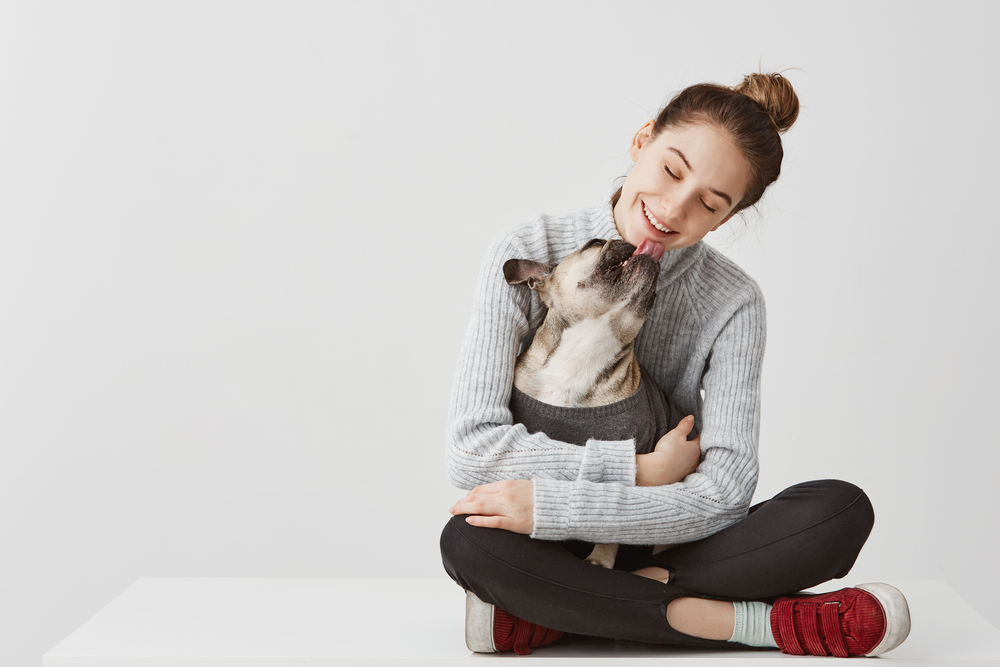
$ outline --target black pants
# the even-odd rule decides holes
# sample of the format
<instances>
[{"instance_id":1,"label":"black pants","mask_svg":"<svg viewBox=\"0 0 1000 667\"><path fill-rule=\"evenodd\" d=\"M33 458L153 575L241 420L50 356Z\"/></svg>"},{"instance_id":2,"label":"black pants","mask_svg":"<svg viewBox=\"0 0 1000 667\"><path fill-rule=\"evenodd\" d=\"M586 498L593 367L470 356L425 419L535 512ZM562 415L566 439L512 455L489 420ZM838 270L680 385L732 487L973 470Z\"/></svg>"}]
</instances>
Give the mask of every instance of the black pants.
<instances>
[{"instance_id":1,"label":"black pants","mask_svg":"<svg viewBox=\"0 0 1000 667\"><path fill-rule=\"evenodd\" d=\"M670 628L665 617L667 603L679 597L768 601L848 574L872 528L875 516L869 499L857 486L837 480L822 480L794 485L771 499L753 506L744 520L702 540L678 545L653 556L651 547L621 545L614 570L604 569L584 560L594 545L580 541L558 542L538 540L504 530L470 526L463 516L452 517L441 535L441 549L445 570L457 583L480 598L525 620L569 633L646 642L706 647L725 646L726 642L691 637ZM670 571L669 584L634 575L630 571L654 565Z\"/></svg>"}]
</instances>

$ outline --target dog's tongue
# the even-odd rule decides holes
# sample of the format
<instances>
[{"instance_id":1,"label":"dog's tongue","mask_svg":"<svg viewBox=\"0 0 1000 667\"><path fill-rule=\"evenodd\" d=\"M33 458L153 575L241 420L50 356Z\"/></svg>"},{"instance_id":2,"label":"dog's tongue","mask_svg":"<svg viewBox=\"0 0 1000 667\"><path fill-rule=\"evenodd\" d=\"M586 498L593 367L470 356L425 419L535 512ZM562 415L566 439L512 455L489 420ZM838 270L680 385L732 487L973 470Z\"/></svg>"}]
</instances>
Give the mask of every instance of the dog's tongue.
<instances>
[{"instance_id":1,"label":"dog's tongue","mask_svg":"<svg viewBox=\"0 0 1000 667\"><path fill-rule=\"evenodd\" d=\"M633 254L633 256L641 254L648 255L658 262L662 257L665 252L665 248L662 244L645 239L641 243Z\"/></svg>"}]
</instances>

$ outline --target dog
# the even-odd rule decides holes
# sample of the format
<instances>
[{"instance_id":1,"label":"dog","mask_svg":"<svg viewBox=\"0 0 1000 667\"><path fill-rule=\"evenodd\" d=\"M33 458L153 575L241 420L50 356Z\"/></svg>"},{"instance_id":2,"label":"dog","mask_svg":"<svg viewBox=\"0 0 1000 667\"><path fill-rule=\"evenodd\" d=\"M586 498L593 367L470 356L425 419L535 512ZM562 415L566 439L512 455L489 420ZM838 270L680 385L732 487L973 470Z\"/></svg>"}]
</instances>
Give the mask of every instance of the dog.
<instances>
[{"instance_id":1,"label":"dog","mask_svg":"<svg viewBox=\"0 0 1000 667\"><path fill-rule=\"evenodd\" d=\"M511 285L526 285L537 292L547 311L530 344L516 359L510 406L515 422L524 424L531 433L540 431L554 439L584 445L587 439L618 440L636 438L636 454L652 452L658 440L672 427L670 401L642 369L634 353L634 341L649 314L655 298L662 247L647 241L638 248L624 241L592 239L555 266L523 259L509 259L503 266L504 279ZM617 554L617 544L597 544L587 561L611 569ZM668 548L660 545L654 553Z\"/></svg>"}]
</instances>

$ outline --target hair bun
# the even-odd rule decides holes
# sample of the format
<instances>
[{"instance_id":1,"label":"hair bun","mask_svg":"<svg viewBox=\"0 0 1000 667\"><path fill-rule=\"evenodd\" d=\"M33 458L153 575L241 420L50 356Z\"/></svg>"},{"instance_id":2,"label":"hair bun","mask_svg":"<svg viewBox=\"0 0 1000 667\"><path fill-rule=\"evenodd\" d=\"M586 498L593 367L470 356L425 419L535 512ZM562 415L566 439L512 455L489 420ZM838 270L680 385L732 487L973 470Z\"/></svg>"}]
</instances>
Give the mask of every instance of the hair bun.
<instances>
[{"instance_id":1,"label":"hair bun","mask_svg":"<svg viewBox=\"0 0 1000 667\"><path fill-rule=\"evenodd\" d=\"M736 92L748 96L763 107L779 131L783 133L789 129L797 118L799 111L799 101L790 82L779 74L752 73L746 76L742 82L732 89Z\"/></svg>"}]
</instances>

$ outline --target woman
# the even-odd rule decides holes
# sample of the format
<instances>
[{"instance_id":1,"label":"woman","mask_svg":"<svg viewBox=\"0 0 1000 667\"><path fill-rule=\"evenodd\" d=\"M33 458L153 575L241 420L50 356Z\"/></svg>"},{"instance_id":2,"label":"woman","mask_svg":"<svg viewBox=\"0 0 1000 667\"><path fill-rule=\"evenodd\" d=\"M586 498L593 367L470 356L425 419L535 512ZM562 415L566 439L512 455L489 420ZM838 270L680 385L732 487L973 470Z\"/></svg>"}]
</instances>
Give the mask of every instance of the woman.
<instances>
[{"instance_id":1,"label":"woman","mask_svg":"<svg viewBox=\"0 0 1000 667\"><path fill-rule=\"evenodd\" d=\"M516 650L519 654L557 639L563 632L691 646L725 646L727 642L780 649L790 654L876 655L900 645L910 628L904 597L886 584L870 584L818 596L788 596L848 573L872 527L874 516L868 497L856 486L833 479L799 484L754 507L748 507L757 482L760 376L765 334L764 302L757 284L736 265L699 241L755 202L779 175L782 155L780 136L798 117L798 100L789 82L777 74L752 74L734 89L708 84L687 87L634 135L629 154L635 165L609 203L557 218L541 216L498 237L487 253L454 383L448 429L448 470L453 484L473 491L454 505L440 541L445 569L468 593L467 641L473 650ZM555 264L590 239L620 237L636 246L653 243L662 247L656 302L634 345L639 361L682 413L694 415L702 456L696 471L677 483L663 475L672 465L667 452L636 455L633 441L588 441L584 447L558 442L513 423L508 406L516 354L545 316L537 296L504 283L502 262L515 257ZM614 570L599 568L583 560L594 543L623 543ZM685 436L691 425L687 420L664 438ZM653 555L654 544L675 545Z\"/></svg>"}]
</instances>

